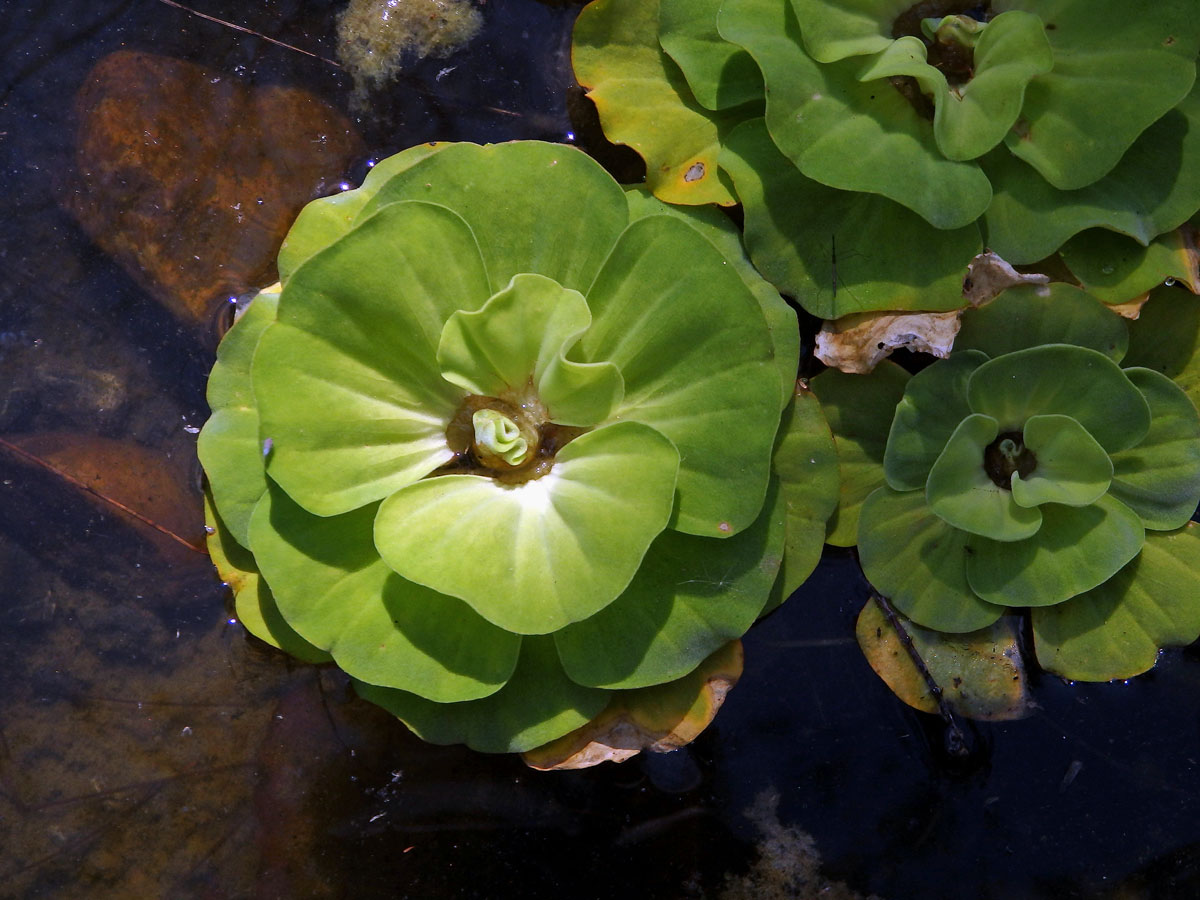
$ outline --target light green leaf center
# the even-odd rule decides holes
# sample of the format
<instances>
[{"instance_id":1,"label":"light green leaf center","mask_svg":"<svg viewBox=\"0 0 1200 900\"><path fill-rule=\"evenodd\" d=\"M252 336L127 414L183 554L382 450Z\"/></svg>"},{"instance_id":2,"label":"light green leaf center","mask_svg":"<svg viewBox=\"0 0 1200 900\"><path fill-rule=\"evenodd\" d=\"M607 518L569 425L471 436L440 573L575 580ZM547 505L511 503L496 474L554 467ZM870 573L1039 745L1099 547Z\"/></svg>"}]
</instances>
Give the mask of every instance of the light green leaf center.
<instances>
[{"instance_id":1,"label":"light green leaf center","mask_svg":"<svg viewBox=\"0 0 1200 900\"><path fill-rule=\"evenodd\" d=\"M509 465L515 467L522 465L529 457L529 445L517 424L502 413L491 409L479 409L472 415L472 424L474 429L476 450L499 458Z\"/></svg>"}]
</instances>

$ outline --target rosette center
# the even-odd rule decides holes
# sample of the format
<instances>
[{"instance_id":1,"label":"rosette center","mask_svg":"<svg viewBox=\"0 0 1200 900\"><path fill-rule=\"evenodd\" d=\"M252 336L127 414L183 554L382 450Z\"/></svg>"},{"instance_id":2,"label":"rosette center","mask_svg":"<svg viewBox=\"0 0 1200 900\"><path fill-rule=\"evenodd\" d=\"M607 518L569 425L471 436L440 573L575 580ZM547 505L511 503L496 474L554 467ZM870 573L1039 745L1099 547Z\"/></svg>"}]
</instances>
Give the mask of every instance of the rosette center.
<instances>
[{"instance_id":1,"label":"rosette center","mask_svg":"<svg viewBox=\"0 0 1200 900\"><path fill-rule=\"evenodd\" d=\"M1035 454L1025 446L1022 433L1018 432L1003 432L985 448L984 454L983 467L989 478L998 486L1006 490L1011 490L1011 481L1014 473L1019 474L1023 480L1034 472L1037 466L1037 460Z\"/></svg>"}]
</instances>

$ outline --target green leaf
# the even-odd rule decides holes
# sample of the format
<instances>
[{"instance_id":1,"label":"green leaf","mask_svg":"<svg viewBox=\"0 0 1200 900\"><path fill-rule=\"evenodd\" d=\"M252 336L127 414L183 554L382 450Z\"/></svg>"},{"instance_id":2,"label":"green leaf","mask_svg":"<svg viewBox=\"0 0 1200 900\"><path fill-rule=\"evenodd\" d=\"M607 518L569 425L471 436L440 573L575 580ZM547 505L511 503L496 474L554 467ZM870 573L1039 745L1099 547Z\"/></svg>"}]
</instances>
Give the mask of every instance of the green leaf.
<instances>
[{"instance_id":1,"label":"green leaf","mask_svg":"<svg viewBox=\"0 0 1200 900\"><path fill-rule=\"evenodd\" d=\"M726 140L720 163L731 174L745 209L746 246L757 268L781 290L797 299L806 310L817 316L831 319L854 313L887 309L947 310L963 306L963 277L970 260L983 249L977 224L949 231L937 229L907 208L880 195L833 189L803 176L773 143L763 120L754 119L733 130Z\"/></svg>"},{"instance_id":2,"label":"green leaf","mask_svg":"<svg viewBox=\"0 0 1200 900\"><path fill-rule=\"evenodd\" d=\"M1120 363L1128 347L1128 331L1124 319L1086 293L1069 284L1056 282L1048 285L1020 285L1008 288L992 302L964 313L954 347L956 352L965 349L979 350L994 358L1012 352L1051 343L1071 344L1096 350Z\"/></svg>"},{"instance_id":3,"label":"green leaf","mask_svg":"<svg viewBox=\"0 0 1200 900\"><path fill-rule=\"evenodd\" d=\"M783 498L786 504L786 531L784 561L768 608L773 608L788 598L811 573L819 562L825 538L826 524L837 508L839 497L839 471L837 451L832 434L815 393L803 386L797 386L794 401L784 412L773 458L773 469L778 477Z\"/></svg>"},{"instance_id":4,"label":"green leaf","mask_svg":"<svg viewBox=\"0 0 1200 900\"><path fill-rule=\"evenodd\" d=\"M981 366L972 374L968 386L968 401L973 411L991 416L998 421L1001 432L1019 431L1031 416L1043 414L1063 414L1076 419L1108 453L1112 453L1135 445L1145 436L1150 423L1150 412L1145 399L1112 359L1095 350L1062 344L1051 344L1017 351L995 358Z\"/></svg>"},{"instance_id":5,"label":"green leaf","mask_svg":"<svg viewBox=\"0 0 1200 900\"><path fill-rule=\"evenodd\" d=\"M1195 213L1200 189L1200 96L1193 95L1152 124L1104 177L1068 193L1054 187L1021 161L1002 151L994 151L982 161L996 192L985 218L989 248L1013 264L1032 263L1056 252L1068 239L1086 229L1099 226L1125 234L1146 245L1158 235L1177 227ZM1124 86L1124 74L1110 78L1114 85Z\"/></svg>"},{"instance_id":6,"label":"green leaf","mask_svg":"<svg viewBox=\"0 0 1200 900\"><path fill-rule=\"evenodd\" d=\"M984 600L1009 606L1049 606L1066 600L1105 582L1139 553L1145 540L1145 531L1137 514L1112 496L1104 496L1093 505L1082 507L1048 504L1039 508L1043 516L1042 528L1032 537L1019 542L1001 542L978 536L970 536L967 575L971 588Z\"/></svg>"},{"instance_id":7,"label":"green leaf","mask_svg":"<svg viewBox=\"0 0 1200 900\"><path fill-rule=\"evenodd\" d=\"M972 413L966 399L966 384L971 374L989 358L983 353L971 350L956 351L950 358L936 362L914 375L906 384L903 397L897 406L888 437L883 462L886 481L893 489L903 491L923 488L934 464L959 424Z\"/></svg>"},{"instance_id":8,"label":"green leaf","mask_svg":"<svg viewBox=\"0 0 1200 900\"><path fill-rule=\"evenodd\" d=\"M466 220L478 244L490 285L487 295L503 290L517 273L537 273L553 279L565 288L584 292L629 219L622 189L600 165L577 148L528 140L495 145L453 144L388 180L364 209L363 216L395 200L418 200L444 205ZM580 215L580 198L586 198L587 215ZM459 301L456 307L472 309L478 307ZM452 257L447 264L456 265L458 260Z\"/></svg>"},{"instance_id":9,"label":"green leaf","mask_svg":"<svg viewBox=\"0 0 1200 900\"><path fill-rule=\"evenodd\" d=\"M632 147L646 162L648 188L667 203L732 205L736 199L721 177L717 162L721 132L745 116L739 111L714 114L696 102L679 67L662 51L657 37L659 10L657 0L602 0L588 4L580 13L573 33L572 60L576 76L595 104L607 139Z\"/></svg>"},{"instance_id":10,"label":"green leaf","mask_svg":"<svg viewBox=\"0 0 1200 900\"><path fill-rule=\"evenodd\" d=\"M1171 533L1148 533L1144 547L1137 558L1104 584L1063 604L1033 610L1032 619L1038 662L1048 671L1073 680L1100 681L1128 678L1154 667L1160 647L1186 645L1200 637L1200 526L1192 524Z\"/></svg>"},{"instance_id":11,"label":"green leaf","mask_svg":"<svg viewBox=\"0 0 1200 900\"><path fill-rule=\"evenodd\" d=\"M1035 534L1042 525L1042 514L1038 508L1027 508L1016 503L1013 493L997 485L984 469L984 451L1000 432L996 420L988 415L972 414L962 421L951 436L931 469L926 483L925 498L930 510L953 527L1002 542L1020 541Z\"/></svg>"},{"instance_id":12,"label":"green leaf","mask_svg":"<svg viewBox=\"0 0 1200 900\"><path fill-rule=\"evenodd\" d=\"M1107 492L1112 481L1113 464L1108 455L1089 433L1072 417L1059 415L1038 415L1026 420L1023 432L1023 445L1036 456L1036 468L1024 478L1019 472L1013 473L1011 482L1012 498L1019 506L1032 507L1047 503L1058 503L1070 506L1084 506L1093 503Z\"/></svg>"},{"instance_id":13,"label":"green leaf","mask_svg":"<svg viewBox=\"0 0 1200 900\"><path fill-rule=\"evenodd\" d=\"M371 542L375 505L334 517L318 517L305 512L273 483L251 517L251 538L256 560L273 591L278 608L292 628L317 647L326 649L345 672L363 681L411 691L438 702L469 700L493 694L508 680L515 666L521 639L485 621L460 601L405 581L385 566Z\"/></svg>"},{"instance_id":14,"label":"green leaf","mask_svg":"<svg viewBox=\"0 0 1200 900\"><path fill-rule=\"evenodd\" d=\"M765 280L753 266L746 254L740 232L728 215L715 206L672 206L655 197L644 188L629 188L626 193L630 208L631 221L657 214L673 215L682 219L712 242L728 262L732 264L755 297L766 320L774 350L775 363L780 372L781 408L790 402L795 388L800 348L800 337L796 314L771 283Z\"/></svg>"},{"instance_id":15,"label":"green leaf","mask_svg":"<svg viewBox=\"0 0 1200 900\"><path fill-rule=\"evenodd\" d=\"M1142 310L1138 320L1130 323L1130 349L1123 361L1126 365L1151 368L1174 380L1188 395L1194 404L1200 403L1200 299L1177 287L1163 287L1154 291Z\"/></svg>"},{"instance_id":16,"label":"green leaf","mask_svg":"<svg viewBox=\"0 0 1200 900\"><path fill-rule=\"evenodd\" d=\"M248 545L248 523L253 508L266 489L264 453L259 433L259 415L251 387L250 373L251 361L263 331L275 318L279 292L268 288L256 296L218 346L217 359L209 376L207 398L213 413L200 432L197 443L197 452L222 519L235 540L244 546Z\"/></svg>"},{"instance_id":17,"label":"green leaf","mask_svg":"<svg viewBox=\"0 0 1200 900\"><path fill-rule=\"evenodd\" d=\"M980 31L973 53L972 76L963 86L952 89L942 71L928 63L925 44L918 37L900 37L876 56L859 76L862 82L898 76L910 76L916 79L926 95L932 95L935 104L934 131L938 149L950 160L970 160L982 155L999 143L1017 120L1029 81L1053 68L1052 52L1040 19L1035 15L1011 10L992 19Z\"/></svg>"},{"instance_id":18,"label":"green leaf","mask_svg":"<svg viewBox=\"0 0 1200 900\"><path fill-rule=\"evenodd\" d=\"M1138 136L1183 99L1193 86L1198 45L1194 3L1189 0L1158 0L1136 3L1120 0L996 0L995 9L1023 8L1042 15L1054 54L1054 70L1032 81L1026 93L1021 122L1006 138L1008 149L1060 190L1070 190L1089 185L1112 170ZM1011 262L1015 261L993 244L993 249Z\"/></svg>"},{"instance_id":19,"label":"green leaf","mask_svg":"<svg viewBox=\"0 0 1200 900\"><path fill-rule=\"evenodd\" d=\"M975 163L946 160L937 148L931 123L921 118L905 98L887 82L859 82L862 63L854 58L818 66L801 48L799 29L790 5L773 0L725 0L717 23L722 36L748 50L762 70L767 90L766 122L775 144L808 178L837 189L881 194L913 210L936 228L953 229L970 225L987 209L992 194L988 179Z\"/></svg>"},{"instance_id":20,"label":"green leaf","mask_svg":"<svg viewBox=\"0 0 1200 900\"><path fill-rule=\"evenodd\" d=\"M538 274L515 275L507 288L492 296L480 310L455 312L446 322L436 354L443 378L470 393L516 400L525 396L531 384L555 424L590 427L607 418L623 396L623 382L620 371L609 362L577 363L565 357L592 322L584 296Z\"/></svg>"},{"instance_id":21,"label":"green leaf","mask_svg":"<svg viewBox=\"0 0 1200 900\"><path fill-rule=\"evenodd\" d=\"M1122 303L1136 298L1168 280L1188 282L1194 288L1200 288L1196 282L1195 251L1189 247L1181 228L1157 236L1147 247L1126 236L1100 228L1085 230L1068 241L1058 250L1062 260L1090 294L1105 303Z\"/></svg>"},{"instance_id":22,"label":"green leaf","mask_svg":"<svg viewBox=\"0 0 1200 900\"><path fill-rule=\"evenodd\" d=\"M1181 527L1190 519L1200 500L1200 420L1195 407L1181 388L1164 375L1150 369L1135 368L1125 370L1129 380L1146 396L1151 412L1151 425L1146 436L1137 446L1113 455L1114 475L1110 494L1134 510L1148 529L1169 530Z\"/></svg>"},{"instance_id":23,"label":"green leaf","mask_svg":"<svg viewBox=\"0 0 1200 900\"><path fill-rule=\"evenodd\" d=\"M757 522L728 540L666 531L655 540L628 588L617 599L591 617L556 631L555 640L565 672L575 681L590 686L628 689L662 683L683 677L723 645L742 636L759 615L770 594L784 551L785 507L776 480Z\"/></svg>"},{"instance_id":24,"label":"green leaf","mask_svg":"<svg viewBox=\"0 0 1200 900\"><path fill-rule=\"evenodd\" d=\"M330 655L301 637L287 622L279 611L269 588L260 574L252 554L235 540L214 509L209 492L205 492L204 500L206 525L209 530L206 544L214 566L221 578L233 591L236 616L248 632L261 640L306 662L323 663L331 660Z\"/></svg>"},{"instance_id":25,"label":"green leaf","mask_svg":"<svg viewBox=\"0 0 1200 900\"><path fill-rule=\"evenodd\" d=\"M506 484L477 475L447 475L423 480L402 488L382 503L375 524L375 543L387 564L405 578L466 601L483 617L507 630L525 634L546 633L591 616L614 600L629 585L653 539L664 529L671 514L679 455L669 440L647 425L627 420L579 436L560 451L549 474L522 484Z\"/></svg>"},{"instance_id":26,"label":"green leaf","mask_svg":"<svg viewBox=\"0 0 1200 900\"><path fill-rule=\"evenodd\" d=\"M279 251L278 266L281 281L285 283L300 264L342 236L351 229L362 210L387 180L449 145L445 143L423 143L387 157L371 168L359 188L312 201L303 208L288 232Z\"/></svg>"},{"instance_id":27,"label":"green leaf","mask_svg":"<svg viewBox=\"0 0 1200 900\"><path fill-rule=\"evenodd\" d=\"M835 546L851 546L856 542L859 531L859 511L867 495L885 483L883 462L891 418L903 394L909 374L895 363L884 361L868 375L852 375L828 369L810 381L811 390L818 398L834 436L840 472L840 490L838 506L829 522L826 541Z\"/></svg>"},{"instance_id":28,"label":"green leaf","mask_svg":"<svg viewBox=\"0 0 1200 900\"><path fill-rule=\"evenodd\" d=\"M403 485L419 479L452 458L444 432L465 393L442 379L435 354L443 325L455 309L480 307L488 298L487 280L469 228L451 210L425 203L398 203L385 208L298 269L280 298L278 322L266 329L252 368L262 421L261 434L273 442L269 472L299 504L319 515L336 515L385 497Z\"/></svg>"},{"instance_id":29,"label":"green leaf","mask_svg":"<svg viewBox=\"0 0 1200 900\"><path fill-rule=\"evenodd\" d=\"M903 0L792 0L791 4L803 35L804 48L813 59L823 63L834 62L850 56L871 54L884 50L893 42L892 25L895 19L911 5Z\"/></svg>"},{"instance_id":30,"label":"green leaf","mask_svg":"<svg viewBox=\"0 0 1200 900\"><path fill-rule=\"evenodd\" d=\"M586 297L594 322L578 344L578 359L611 362L619 368L625 380L625 397L611 418L646 423L671 440L679 450L678 510L670 526L689 533L721 537L736 533L758 518L769 475L770 458L779 421L779 376L761 308L736 271L704 236L675 216L652 216L634 221L619 239ZM667 264L687 259L686 267Z\"/></svg>"},{"instance_id":31,"label":"green leaf","mask_svg":"<svg viewBox=\"0 0 1200 900\"><path fill-rule=\"evenodd\" d=\"M659 43L683 72L693 95L700 104L711 110L724 109L763 99L764 92L761 74L749 54L721 38L715 22L723 0L659 0Z\"/></svg>"},{"instance_id":32,"label":"green leaf","mask_svg":"<svg viewBox=\"0 0 1200 900\"><path fill-rule=\"evenodd\" d=\"M858 535L859 557L864 573L873 586L909 618L926 627L947 632L966 632L985 627L997 620L1004 610L977 597L968 584L966 576L967 536L932 513L921 491L898 492L882 486L870 495L863 506Z\"/></svg>"},{"instance_id":33,"label":"green leaf","mask_svg":"<svg viewBox=\"0 0 1200 900\"><path fill-rule=\"evenodd\" d=\"M552 638L548 636L527 636L521 639L521 654L515 671L505 688L483 699L458 703L435 703L406 692L355 682L355 689L361 697L388 710L424 740L436 744L462 743L481 753L519 753L541 745L581 726L604 709L611 695L610 691L581 686L571 681L562 670Z\"/></svg>"}]
</instances>

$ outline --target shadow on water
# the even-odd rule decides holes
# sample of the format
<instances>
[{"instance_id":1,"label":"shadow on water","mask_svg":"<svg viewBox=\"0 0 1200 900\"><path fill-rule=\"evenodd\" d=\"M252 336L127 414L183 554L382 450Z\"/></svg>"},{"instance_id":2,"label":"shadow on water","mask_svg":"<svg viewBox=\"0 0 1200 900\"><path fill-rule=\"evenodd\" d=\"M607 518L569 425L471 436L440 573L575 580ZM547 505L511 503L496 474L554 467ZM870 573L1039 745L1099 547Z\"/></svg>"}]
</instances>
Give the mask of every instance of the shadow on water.
<instances>
[{"instance_id":1,"label":"shadow on water","mask_svg":"<svg viewBox=\"0 0 1200 900\"><path fill-rule=\"evenodd\" d=\"M162 1L27 3L9 14L0 43L0 156L9 189L0 240L0 436L0 466L0 558L5 624L0 631L0 895L18 897L680 897L801 896L797 871L811 871L813 839L831 877L887 898L1147 898L1200 896L1199 666L1194 651L1168 652L1156 672L1126 685L1037 685L1038 713L1021 722L977 726L966 763L946 757L941 722L903 708L867 667L853 639L853 621L867 593L851 557L831 550L802 592L747 637L747 672L712 728L685 751L582 772L537 774L513 759L421 744L382 711L356 699L338 672L299 665L246 637L203 555L182 545L194 537L200 498L193 453L219 308L270 272L266 237L291 207L344 178L356 183L369 161L423 140L579 139L613 166L629 167L629 156L602 145L569 76L569 32L578 4L491 0L480 6L486 27L464 53L412 64L362 112L351 107L352 79L334 64L336 2L194 0L201 17ZM74 100L99 62L117 52L195 65L227 105L175 103L176 142L152 146L119 130L94 143L108 156L81 157L82 136L113 93L81 107ZM180 210L259 200L245 163L246 131L273 166L257 91L303 91L299 107L347 124L338 170L271 192L300 162L269 170L269 190L248 220L216 210L193 232L171 233ZM179 248L192 243L205 268L231 228L244 266L216 281L186 280ZM110 503L123 502L185 539L177 542ZM133 182L114 165L122 148L133 156ZM807 896L851 896L810 880ZM165 130L168 112L141 111Z\"/></svg>"}]
</instances>

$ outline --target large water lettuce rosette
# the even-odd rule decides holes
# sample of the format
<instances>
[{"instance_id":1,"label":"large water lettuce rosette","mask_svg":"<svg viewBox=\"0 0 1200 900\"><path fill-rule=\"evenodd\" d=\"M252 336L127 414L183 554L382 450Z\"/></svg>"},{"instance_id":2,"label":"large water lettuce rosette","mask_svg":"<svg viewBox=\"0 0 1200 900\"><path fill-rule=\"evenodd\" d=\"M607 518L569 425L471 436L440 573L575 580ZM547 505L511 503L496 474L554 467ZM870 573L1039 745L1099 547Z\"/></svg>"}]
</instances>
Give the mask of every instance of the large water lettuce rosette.
<instances>
[{"instance_id":1,"label":"large water lettuce rosette","mask_svg":"<svg viewBox=\"0 0 1200 900\"><path fill-rule=\"evenodd\" d=\"M879 309L945 310L963 305L962 284L967 264L985 245L1011 263L1033 263L1062 250L1064 259L1082 281L1116 288L1111 258L1122 257L1122 269L1152 268L1159 281L1179 268L1170 251L1180 242L1176 230L1200 209L1200 102L1194 90L1200 23L1192 0L993 0L987 3L890 0L596 0L583 11L575 32L574 59L578 79L589 89L609 138L631 145L646 158L648 184L671 203L743 203L750 255L766 277L824 319Z\"/></svg>"},{"instance_id":2,"label":"large water lettuce rosette","mask_svg":"<svg viewBox=\"0 0 1200 900\"><path fill-rule=\"evenodd\" d=\"M1079 290L1058 284L1040 295L1032 288L1011 289L989 306L967 314L954 353L913 375L874 375L863 381L863 395L875 395L880 407L899 394L889 426L886 417L868 440L859 432L856 457L852 431L836 423L860 476L841 513L857 520L857 544L863 571L875 588L909 619L926 628L956 633L985 629L1009 609L1030 608L1037 656L1044 667L1072 678L1099 680L1135 675L1153 665L1159 647L1190 642L1200 634L1200 536L1190 520L1200 500L1200 416L1182 388L1152 368L1120 366L1128 344L1125 322ZM831 372L816 379L814 389L835 406L849 376Z\"/></svg>"},{"instance_id":3,"label":"large water lettuce rosette","mask_svg":"<svg viewBox=\"0 0 1200 900\"><path fill-rule=\"evenodd\" d=\"M378 164L362 188L311 204L300 216L280 254L281 287L261 293L223 341L210 383L211 418L199 439L227 567L241 570L238 612L267 639L314 659L327 654L357 681L360 693L391 710L426 739L492 751L524 751L579 727L604 708L613 692L678 680L748 628L772 598L787 541L815 562L823 516L803 498L826 489L781 484L770 470L779 421L817 423L815 403L792 403L797 350L794 316L751 270L726 225L664 212L655 200L622 190L595 162L570 147L529 142L485 147L466 144L418 147Z\"/></svg>"}]
</instances>

